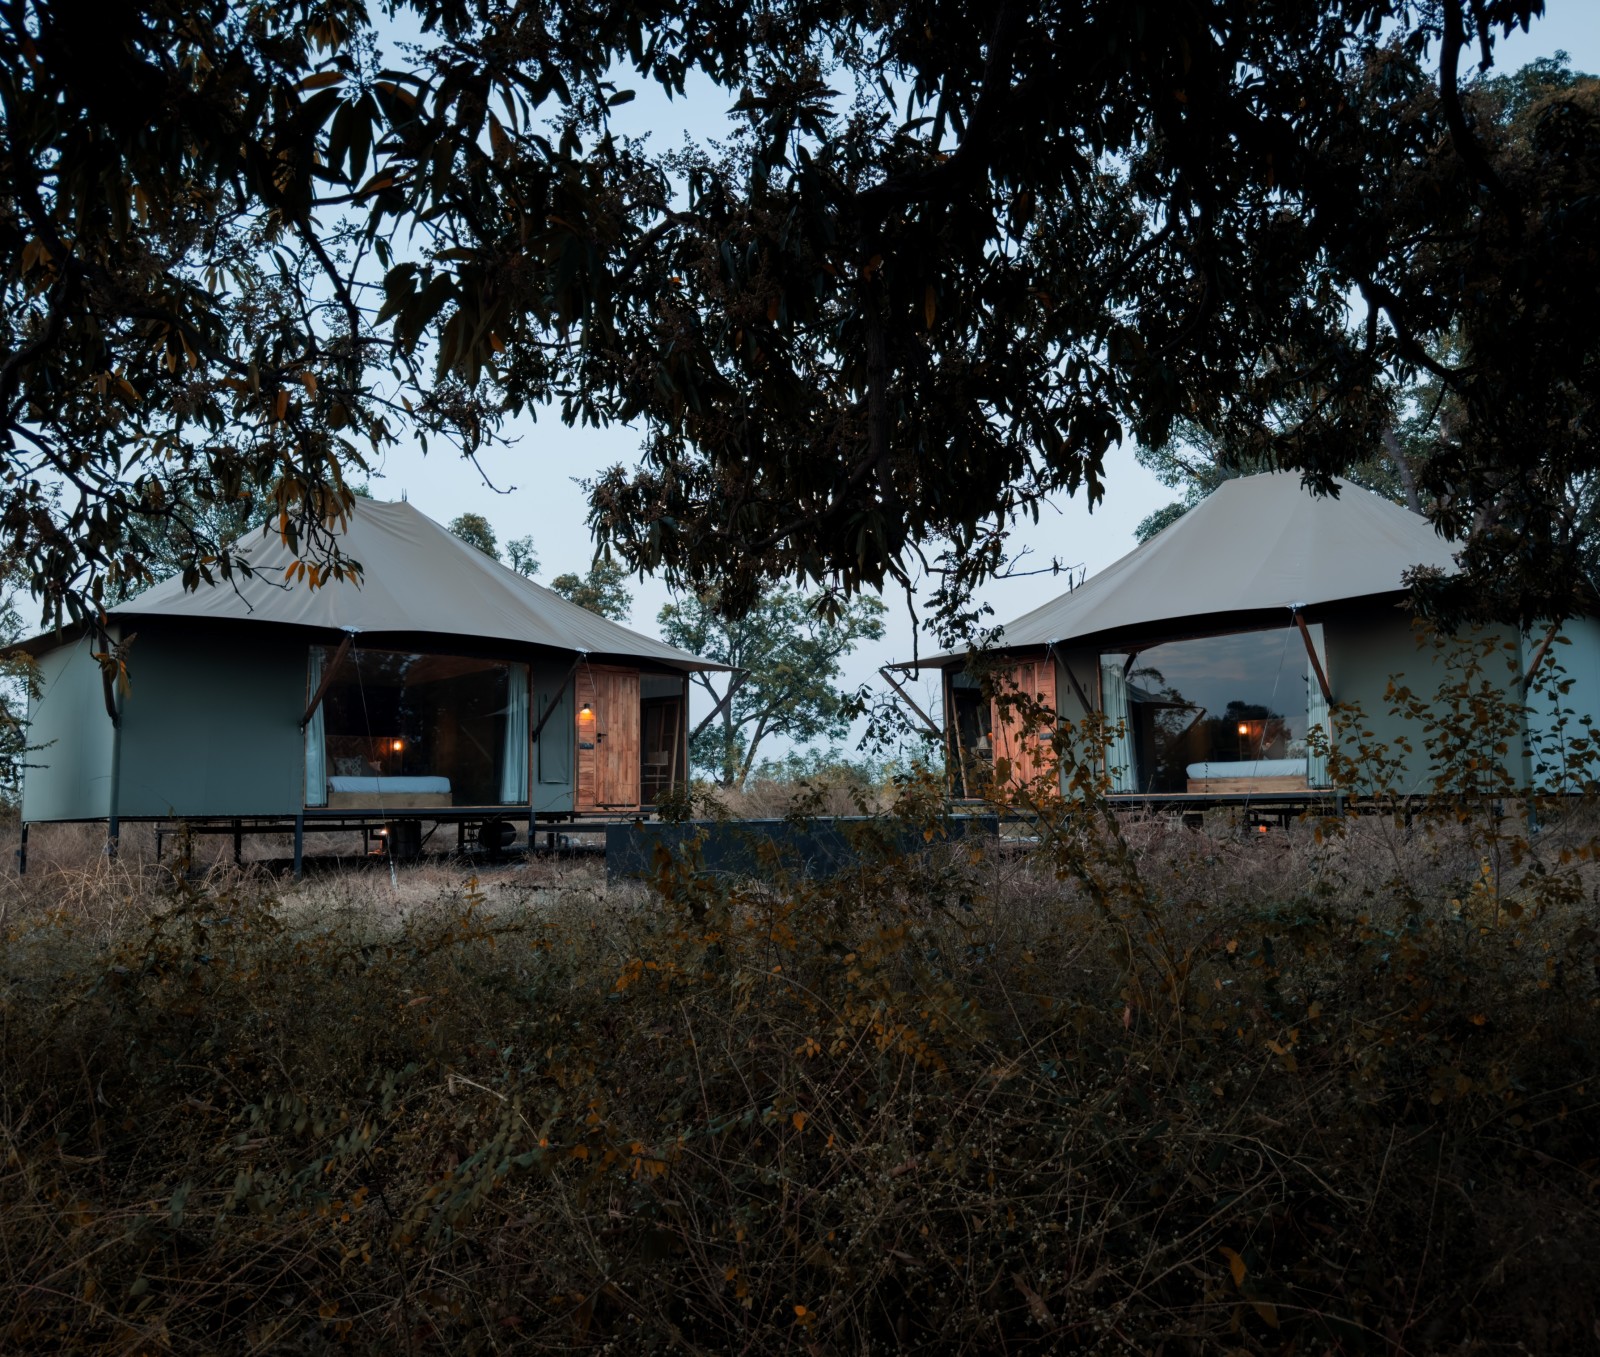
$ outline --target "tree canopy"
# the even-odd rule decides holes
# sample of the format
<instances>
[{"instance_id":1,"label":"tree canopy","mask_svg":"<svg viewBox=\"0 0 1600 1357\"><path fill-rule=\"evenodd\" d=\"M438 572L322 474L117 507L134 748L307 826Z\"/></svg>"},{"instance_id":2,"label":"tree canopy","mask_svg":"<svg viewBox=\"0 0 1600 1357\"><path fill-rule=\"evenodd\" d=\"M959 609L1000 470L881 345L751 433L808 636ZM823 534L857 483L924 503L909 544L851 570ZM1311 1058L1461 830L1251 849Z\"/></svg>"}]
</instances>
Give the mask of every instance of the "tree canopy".
<instances>
[{"instance_id":1,"label":"tree canopy","mask_svg":"<svg viewBox=\"0 0 1600 1357\"><path fill-rule=\"evenodd\" d=\"M473 512L465 512L452 519L447 528L450 533L497 561L501 559L496 533L491 524L483 515Z\"/></svg>"},{"instance_id":2,"label":"tree canopy","mask_svg":"<svg viewBox=\"0 0 1600 1357\"><path fill-rule=\"evenodd\" d=\"M952 600L996 562L997 531L1053 493L1103 494L1105 454L1124 434L1158 447L1186 420L1240 457L1303 471L1321 487L1393 426L1396 385L1426 372L1460 412L1427 473L1442 525L1474 532L1466 560L1505 613L1571 610L1569 486L1596 468L1597 336L1588 314L1600 268L1600 111L1593 88L1541 89L1504 117L1488 80L1497 38L1541 13L1543 0L1015 0L965 7L910 0L656 0L484 8L461 0L288 0L269 7L149 0L86 11L69 0L0 4L0 241L7 263L0 329L0 548L24 563L51 616L80 615L147 569L136 528L209 494L256 497L291 542L335 575L344 569L329 534L373 450L411 436L473 455L515 414L552 401L570 422L636 421L645 431L640 466L610 471L591 486L592 526L623 562L744 609L783 576L851 590L910 579L925 557L946 553ZM636 87L683 96L693 81L733 107L729 135L713 144L659 147L618 127ZM184 550L190 583L248 568L248 552L200 533Z\"/></svg>"},{"instance_id":3,"label":"tree canopy","mask_svg":"<svg viewBox=\"0 0 1600 1357\"><path fill-rule=\"evenodd\" d=\"M631 611L632 595L626 584L627 572L615 562L602 559L596 561L586 573L568 572L554 578L549 586L557 593L592 612L618 622L627 622Z\"/></svg>"},{"instance_id":4,"label":"tree canopy","mask_svg":"<svg viewBox=\"0 0 1600 1357\"><path fill-rule=\"evenodd\" d=\"M718 705L689 751L692 763L712 773L724 787L742 787L764 744L775 737L802 744L821 738L841 739L848 729L852 711L848 698L837 687L842 660L862 640L880 640L884 631L882 602L869 595L826 607L820 594L809 597L794 588L779 585L734 620L714 595L697 595L664 606L658 617L663 637L672 645L734 667L734 674L695 673L692 677Z\"/></svg>"}]
</instances>

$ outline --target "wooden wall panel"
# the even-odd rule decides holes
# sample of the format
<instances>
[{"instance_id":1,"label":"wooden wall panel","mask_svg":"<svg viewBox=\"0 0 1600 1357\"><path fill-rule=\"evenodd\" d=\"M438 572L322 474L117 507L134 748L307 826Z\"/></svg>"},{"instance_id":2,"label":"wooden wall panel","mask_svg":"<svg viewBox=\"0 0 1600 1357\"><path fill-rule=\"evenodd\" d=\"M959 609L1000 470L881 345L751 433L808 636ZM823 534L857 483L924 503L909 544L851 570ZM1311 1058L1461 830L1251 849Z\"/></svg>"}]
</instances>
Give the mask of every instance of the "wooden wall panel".
<instances>
[{"instance_id":1,"label":"wooden wall panel","mask_svg":"<svg viewBox=\"0 0 1600 1357\"><path fill-rule=\"evenodd\" d=\"M582 665L575 676L577 705L578 775L576 806L577 810L632 809L639 805L640 781L639 675L637 670L600 666ZM583 715L584 706L589 705L592 715Z\"/></svg>"},{"instance_id":2,"label":"wooden wall panel","mask_svg":"<svg viewBox=\"0 0 1600 1357\"><path fill-rule=\"evenodd\" d=\"M992 701L991 717L995 758L1008 759L1014 779L1027 780L1039 775L1051 765L1049 745L1054 723L1049 721L1025 736L1023 714L1017 707L1004 705L998 697ZM1011 665L1008 671L1015 690L1001 680L996 682L1002 691L1016 691L1035 699L1054 712L1058 709L1056 689L1056 667L1053 659L1045 657L1035 660L1024 660Z\"/></svg>"}]
</instances>

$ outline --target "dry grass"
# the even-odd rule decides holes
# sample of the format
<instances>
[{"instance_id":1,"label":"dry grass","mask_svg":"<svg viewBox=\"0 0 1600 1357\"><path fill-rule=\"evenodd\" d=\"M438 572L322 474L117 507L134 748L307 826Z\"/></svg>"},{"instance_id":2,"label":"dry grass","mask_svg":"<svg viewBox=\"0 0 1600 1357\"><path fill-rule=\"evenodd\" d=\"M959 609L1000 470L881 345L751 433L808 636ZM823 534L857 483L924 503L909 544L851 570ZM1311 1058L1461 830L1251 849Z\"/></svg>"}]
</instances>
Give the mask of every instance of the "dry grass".
<instances>
[{"instance_id":1,"label":"dry grass","mask_svg":"<svg viewBox=\"0 0 1600 1357\"><path fill-rule=\"evenodd\" d=\"M1485 823L1308 822L1264 835L1132 821L1119 832L1092 813L1059 806L1039 820L1039 843L890 856L829 882L706 883L669 867L651 889L606 890L594 866L531 865L476 879L437 865L281 882L222 868L195 882L128 861L42 874L12 889L0 965L0 1350L137 1352L660 1351L1570 1351L1593 1347L1600 1131L1600 979L1590 821L1575 816L1527 842Z\"/></svg>"}]
</instances>

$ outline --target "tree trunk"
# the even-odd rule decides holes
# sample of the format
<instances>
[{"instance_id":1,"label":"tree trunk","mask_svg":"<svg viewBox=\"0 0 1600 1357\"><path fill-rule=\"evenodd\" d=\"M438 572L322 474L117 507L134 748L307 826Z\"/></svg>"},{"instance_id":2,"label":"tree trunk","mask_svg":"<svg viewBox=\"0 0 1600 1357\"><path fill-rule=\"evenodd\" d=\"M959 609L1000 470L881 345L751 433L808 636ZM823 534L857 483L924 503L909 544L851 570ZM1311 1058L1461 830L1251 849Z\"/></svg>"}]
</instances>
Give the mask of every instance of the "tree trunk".
<instances>
[{"instance_id":1,"label":"tree trunk","mask_svg":"<svg viewBox=\"0 0 1600 1357\"><path fill-rule=\"evenodd\" d=\"M724 789L732 788L735 784L737 769L735 738L735 730L733 726L730 701L722 716L723 742L722 773L720 784Z\"/></svg>"},{"instance_id":2,"label":"tree trunk","mask_svg":"<svg viewBox=\"0 0 1600 1357\"><path fill-rule=\"evenodd\" d=\"M1382 439L1386 451L1396 466L1406 498L1407 507L1415 514L1422 515L1423 511L1414 473L1409 457L1402 451L1395 430L1391 427L1386 427L1383 432Z\"/></svg>"}]
</instances>

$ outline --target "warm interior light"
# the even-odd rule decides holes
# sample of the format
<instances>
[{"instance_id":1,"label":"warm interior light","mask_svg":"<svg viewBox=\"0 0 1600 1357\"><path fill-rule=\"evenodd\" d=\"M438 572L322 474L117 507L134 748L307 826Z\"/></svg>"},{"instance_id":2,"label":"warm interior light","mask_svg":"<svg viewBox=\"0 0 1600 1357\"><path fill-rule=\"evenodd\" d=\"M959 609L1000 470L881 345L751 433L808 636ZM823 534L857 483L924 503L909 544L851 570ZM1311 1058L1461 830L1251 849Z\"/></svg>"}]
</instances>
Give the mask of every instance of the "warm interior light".
<instances>
[{"instance_id":1,"label":"warm interior light","mask_svg":"<svg viewBox=\"0 0 1600 1357\"><path fill-rule=\"evenodd\" d=\"M402 751L404 747L404 743L402 739L397 738L391 741L391 747L394 752L398 752Z\"/></svg>"},{"instance_id":2,"label":"warm interior light","mask_svg":"<svg viewBox=\"0 0 1600 1357\"><path fill-rule=\"evenodd\" d=\"M1239 736L1247 736L1250 734L1250 726L1248 722L1240 722L1237 728Z\"/></svg>"}]
</instances>

